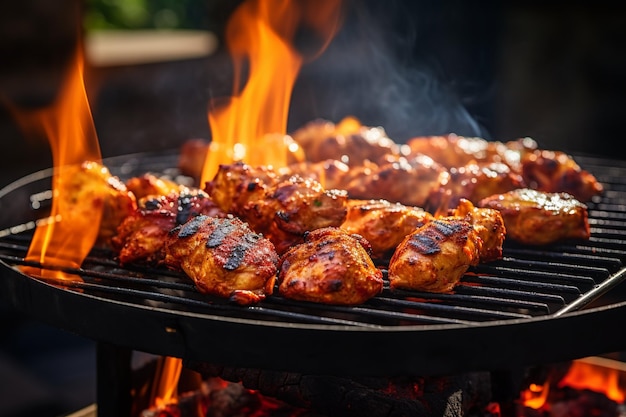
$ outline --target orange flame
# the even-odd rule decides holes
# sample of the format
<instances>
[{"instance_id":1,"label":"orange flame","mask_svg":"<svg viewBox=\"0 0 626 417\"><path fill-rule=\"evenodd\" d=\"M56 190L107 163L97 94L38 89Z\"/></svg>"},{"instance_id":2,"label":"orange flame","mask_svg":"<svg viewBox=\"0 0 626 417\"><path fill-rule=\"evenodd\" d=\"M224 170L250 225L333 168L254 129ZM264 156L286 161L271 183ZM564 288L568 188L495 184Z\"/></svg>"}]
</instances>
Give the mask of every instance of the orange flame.
<instances>
[{"instance_id":1,"label":"orange flame","mask_svg":"<svg viewBox=\"0 0 626 417\"><path fill-rule=\"evenodd\" d=\"M548 381L542 385L532 384L525 390L521 394L520 399L524 406L535 409L542 409L548 405L550 392L553 389L568 387L578 390L588 390L603 394L608 398L620 404L624 403L625 398L625 392L623 384L620 379L620 375L626 375L626 367L623 363L600 357L590 357L572 361L567 373L559 380L555 387L551 387L551 381Z\"/></svg>"},{"instance_id":2,"label":"orange flame","mask_svg":"<svg viewBox=\"0 0 626 417\"><path fill-rule=\"evenodd\" d=\"M173 357L162 357L158 362L155 381L159 381L153 387L150 404L153 409L164 409L169 405L178 403L178 397L177 386L182 369L182 359Z\"/></svg>"},{"instance_id":3,"label":"orange flame","mask_svg":"<svg viewBox=\"0 0 626 417\"><path fill-rule=\"evenodd\" d=\"M80 184L76 184L76 175L81 164L86 161L100 162L101 154L84 84L83 75L84 60L81 48L77 48L76 57L69 68L67 76L56 100L50 107L29 111L12 108L17 121L25 131L45 134L51 146L54 168L52 183L53 196L51 213L48 221L39 223L27 254L26 260L60 268L78 268L96 241L102 213L104 195L102 187L93 186L81 189L78 195ZM79 280L77 276L49 269L25 268L28 274L58 279ZM98 171L101 167L98 163L82 168Z\"/></svg>"},{"instance_id":4,"label":"orange flame","mask_svg":"<svg viewBox=\"0 0 626 417\"><path fill-rule=\"evenodd\" d=\"M604 394L610 399L618 403L623 403L625 398L624 391L620 385L619 375L620 371L617 366L612 366L613 361L602 358L590 358L585 360L578 360L573 362L566 375L559 383L559 387L568 386L572 388L581 390L586 389Z\"/></svg>"},{"instance_id":5,"label":"orange flame","mask_svg":"<svg viewBox=\"0 0 626 417\"><path fill-rule=\"evenodd\" d=\"M289 157L299 160L303 159L302 151L286 133L291 94L297 76L305 58L293 45L297 32L303 25L314 30L321 36L321 44L309 58L314 58L326 47L338 29L340 17L339 0L248 0L237 8L228 22L226 39L234 64L233 98L220 102L215 101L209 111L208 117L212 132L212 139L201 177L201 185L212 179L221 164L240 160L253 165L269 165L280 167L287 165ZM244 89L242 79L246 62L249 75Z\"/></svg>"}]
</instances>

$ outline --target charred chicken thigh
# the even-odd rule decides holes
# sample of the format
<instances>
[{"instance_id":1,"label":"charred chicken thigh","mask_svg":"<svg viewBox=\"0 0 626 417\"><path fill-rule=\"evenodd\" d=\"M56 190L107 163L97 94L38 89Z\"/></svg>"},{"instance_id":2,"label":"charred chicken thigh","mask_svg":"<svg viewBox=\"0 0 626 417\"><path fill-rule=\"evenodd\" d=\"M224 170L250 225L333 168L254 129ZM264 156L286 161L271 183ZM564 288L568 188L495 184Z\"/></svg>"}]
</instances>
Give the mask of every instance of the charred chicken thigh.
<instances>
[{"instance_id":1,"label":"charred chicken thigh","mask_svg":"<svg viewBox=\"0 0 626 417\"><path fill-rule=\"evenodd\" d=\"M464 218L471 223L474 229L482 240L482 244L479 253L480 262L490 262L502 258L504 241L506 236L506 229L502 215L497 209L475 207L469 200L461 199L457 207L450 211L450 215Z\"/></svg>"},{"instance_id":2,"label":"charred chicken thigh","mask_svg":"<svg viewBox=\"0 0 626 417\"><path fill-rule=\"evenodd\" d=\"M353 305L362 303L381 292L383 288L383 272L375 266L369 255L367 240L357 235L352 235L335 226L315 230L306 234L304 242L292 247L281 257L278 277L279 293L287 298L328 304Z\"/></svg>"},{"instance_id":3,"label":"charred chicken thigh","mask_svg":"<svg viewBox=\"0 0 626 417\"><path fill-rule=\"evenodd\" d=\"M222 209L241 218L257 233L261 233L273 242L279 254L284 253L291 246L302 241L305 232L324 227L339 226L345 220L347 195L345 191L336 189L326 190L316 180L295 175L282 175L269 168L258 169L239 163L221 165L214 179L205 186L208 193Z\"/></svg>"},{"instance_id":4,"label":"charred chicken thigh","mask_svg":"<svg viewBox=\"0 0 626 417\"><path fill-rule=\"evenodd\" d=\"M449 292L455 287L469 267L479 263L482 240L470 222L461 217L449 216L435 219L414 231L405 238L396 249L389 263L388 276L391 289L404 289L434 292Z\"/></svg>"},{"instance_id":5,"label":"charred chicken thigh","mask_svg":"<svg viewBox=\"0 0 626 417\"><path fill-rule=\"evenodd\" d=\"M543 245L566 239L588 239L590 235L587 207L571 195L566 193L550 193L526 188L514 190L503 194L498 194L482 199L477 206L498 210L502 215L508 237L518 242L531 245Z\"/></svg>"},{"instance_id":6,"label":"charred chicken thigh","mask_svg":"<svg viewBox=\"0 0 626 417\"><path fill-rule=\"evenodd\" d=\"M279 258L272 243L261 235L253 232L246 223L231 215L222 218L200 215L173 229L168 235L165 245L165 264L172 269L184 271L194 282L200 292L226 298L239 304L246 305L259 302L273 292Z\"/></svg>"},{"instance_id":7,"label":"charred chicken thigh","mask_svg":"<svg viewBox=\"0 0 626 417\"><path fill-rule=\"evenodd\" d=\"M173 192L167 195L156 196L149 196L139 200L137 209L127 216L118 226L116 235L112 239L112 245L118 252L118 259L121 264L136 262L160 263L164 257L164 242L170 230L197 215L204 214L215 216L222 216L226 213L219 209L206 193L201 190L193 188L182 188L179 193Z\"/></svg>"},{"instance_id":8,"label":"charred chicken thigh","mask_svg":"<svg viewBox=\"0 0 626 417\"><path fill-rule=\"evenodd\" d=\"M363 237L369 242L372 249L372 258L377 259L383 259L389 257L401 241L409 234L434 218L430 213L418 207L406 206L399 203L394 203L381 199L376 200L348 200L347 206L348 210L346 220L340 227L350 234L357 234Z\"/></svg>"}]
</instances>

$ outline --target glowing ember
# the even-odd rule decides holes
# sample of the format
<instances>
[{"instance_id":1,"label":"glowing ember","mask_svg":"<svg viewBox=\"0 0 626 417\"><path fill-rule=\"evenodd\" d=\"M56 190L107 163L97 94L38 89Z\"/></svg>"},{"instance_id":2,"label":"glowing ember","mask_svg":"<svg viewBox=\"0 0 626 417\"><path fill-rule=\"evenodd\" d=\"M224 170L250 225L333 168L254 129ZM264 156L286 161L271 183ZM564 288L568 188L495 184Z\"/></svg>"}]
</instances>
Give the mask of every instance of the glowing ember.
<instances>
[{"instance_id":1,"label":"glowing ember","mask_svg":"<svg viewBox=\"0 0 626 417\"><path fill-rule=\"evenodd\" d=\"M99 164L101 157L100 150L83 81L83 59L82 50L78 47L75 59L70 67L60 93L53 105L47 108L26 111L14 108L12 109L17 121L25 131L45 135L51 145L54 167L52 183L53 194L51 220L38 225L26 257L27 261L43 264L57 268L78 268L92 247L97 238L102 214L106 188L106 169ZM27 274L59 279L80 280L77 276L49 269L25 268ZM79 180L79 175L85 175L91 178L85 182Z\"/></svg>"},{"instance_id":2,"label":"glowing ember","mask_svg":"<svg viewBox=\"0 0 626 417\"><path fill-rule=\"evenodd\" d=\"M269 165L280 167L287 165L288 159L303 160L302 151L286 133L288 113L293 86L305 57L295 49L293 45L297 31L303 26L316 32L321 38L321 45L315 53L320 54L339 28L339 0L307 1L282 0L278 1L258 0L248 0L238 7L229 20L226 32L227 43L234 63L234 74L233 97L225 102L214 102L208 116L212 134L212 139L201 177L201 185L213 178L220 164L241 160L252 165ZM243 77L245 63L248 68L248 77L244 85Z\"/></svg>"}]
</instances>

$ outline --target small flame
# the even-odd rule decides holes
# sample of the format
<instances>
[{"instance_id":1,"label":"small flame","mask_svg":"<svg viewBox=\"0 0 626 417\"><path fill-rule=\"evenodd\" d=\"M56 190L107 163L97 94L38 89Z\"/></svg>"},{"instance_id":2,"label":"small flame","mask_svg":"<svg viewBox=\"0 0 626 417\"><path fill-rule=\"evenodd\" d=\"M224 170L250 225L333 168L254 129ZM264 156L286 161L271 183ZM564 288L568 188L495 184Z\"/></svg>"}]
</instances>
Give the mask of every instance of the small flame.
<instances>
[{"instance_id":1,"label":"small flame","mask_svg":"<svg viewBox=\"0 0 626 417\"><path fill-rule=\"evenodd\" d=\"M543 384L532 384L525 390L521 394L520 400L524 406L539 410L549 406L550 391L567 387L577 390L590 390L604 395L619 404L623 403L625 399L624 388L620 381L620 374L626 373L626 367L623 363L600 357L590 357L572 361L567 372L558 382L548 380Z\"/></svg>"},{"instance_id":2,"label":"small flame","mask_svg":"<svg viewBox=\"0 0 626 417\"><path fill-rule=\"evenodd\" d=\"M150 403L152 409L164 409L169 405L178 403L178 390L177 392L178 383L182 369L182 359L173 357L161 357L158 362L155 381L159 381L153 387Z\"/></svg>"},{"instance_id":3,"label":"small flame","mask_svg":"<svg viewBox=\"0 0 626 417\"><path fill-rule=\"evenodd\" d=\"M620 404L623 403L625 398L623 389L620 387L619 374L619 369L609 364L610 360L605 360L601 358L593 358L596 360L580 360L574 361L563 379L559 382L558 386L563 387L567 386L572 388L581 390L585 389L604 394L610 399Z\"/></svg>"},{"instance_id":4,"label":"small flame","mask_svg":"<svg viewBox=\"0 0 626 417\"><path fill-rule=\"evenodd\" d=\"M550 385L548 381L544 384L531 384L527 389L522 392L521 396L521 400L524 406L535 409L541 409L545 404L548 398L550 390Z\"/></svg>"},{"instance_id":5,"label":"small flame","mask_svg":"<svg viewBox=\"0 0 626 417\"><path fill-rule=\"evenodd\" d=\"M101 154L84 84L83 75L84 62L82 49L78 47L59 94L54 103L49 107L33 110L11 109L18 123L28 133L45 134L51 146L54 167L52 180L53 200L49 222L41 222L37 227L25 260L57 268L78 268L96 241L103 208L104 188L93 184L86 187L77 183L76 173L82 169L93 172L99 178ZM50 278L73 280L81 280L77 276L54 270L25 267L25 273ZM92 165L80 166L86 161L93 161Z\"/></svg>"},{"instance_id":6,"label":"small flame","mask_svg":"<svg viewBox=\"0 0 626 417\"><path fill-rule=\"evenodd\" d=\"M298 29L304 24L321 36L321 44L310 58L316 57L327 46L339 27L339 0L298 1L292 0L248 0L237 8L229 20L226 32L226 39L234 64L233 97L225 101L214 101L208 115L212 133L212 139L202 172L201 185L212 179L221 164L240 160L253 165L270 165L276 167L286 166L290 157L298 161L304 160L302 151L286 133L291 94L297 76L305 58L293 45ZM246 62L249 75L244 87L242 80Z\"/></svg>"}]
</instances>

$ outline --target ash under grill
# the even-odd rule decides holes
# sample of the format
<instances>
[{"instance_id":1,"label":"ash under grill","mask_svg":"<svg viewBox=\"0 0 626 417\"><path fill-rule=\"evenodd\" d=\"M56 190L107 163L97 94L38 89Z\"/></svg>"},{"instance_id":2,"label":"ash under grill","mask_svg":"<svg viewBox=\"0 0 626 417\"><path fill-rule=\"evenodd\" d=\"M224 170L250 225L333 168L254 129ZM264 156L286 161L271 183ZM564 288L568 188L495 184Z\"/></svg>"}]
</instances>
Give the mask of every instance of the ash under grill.
<instances>
[{"instance_id":1,"label":"ash under grill","mask_svg":"<svg viewBox=\"0 0 626 417\"><path fill-rule=\"evenodd\" d=\"M617 162L580 157L576 160L605 186L605 193L588 204L592 236L589 240L542 247L528 247L506 241L503 259L471 268L451 295L389 289L387 280L383 293L359 306L338 306L292 301L275 294L254 306L239 306L219 298L200 294L185 275L164 269L139 266L120 267L109 250L94 249L80 269L64 271L80 275L84 282L68 283L35 280L20 273L36 219L45 211L49 173L41 173L6 188L0 198L3 212L30 213L0 231L0 260L4 263L2 293L14 306L53 324L97 340L164 355L236 365L298 371L349 374L426 374L504 368L515 362L521 365L620 350L626 347L626 339L615 332L626 320L621 300L609 306L592 307L594 301L607 295L625 279L626 241L622 236L626 227L626 167ZM124 178L149 171L158 172L176 166L176 153L119 157L105 162L111 172ZM287 340L296 355L288 355L281 348Z\"/></svg>"}]
</instances>

